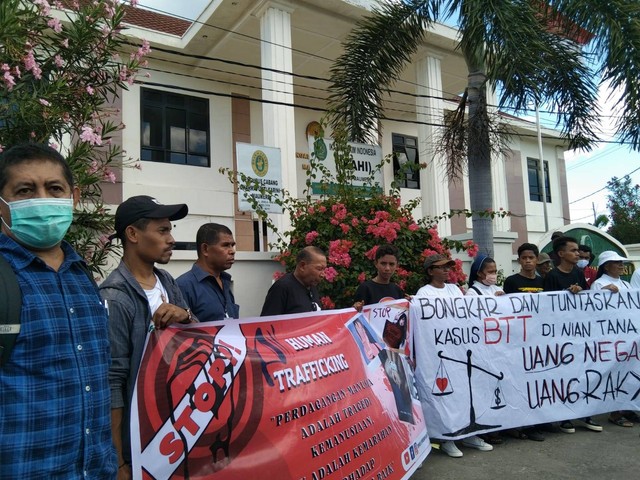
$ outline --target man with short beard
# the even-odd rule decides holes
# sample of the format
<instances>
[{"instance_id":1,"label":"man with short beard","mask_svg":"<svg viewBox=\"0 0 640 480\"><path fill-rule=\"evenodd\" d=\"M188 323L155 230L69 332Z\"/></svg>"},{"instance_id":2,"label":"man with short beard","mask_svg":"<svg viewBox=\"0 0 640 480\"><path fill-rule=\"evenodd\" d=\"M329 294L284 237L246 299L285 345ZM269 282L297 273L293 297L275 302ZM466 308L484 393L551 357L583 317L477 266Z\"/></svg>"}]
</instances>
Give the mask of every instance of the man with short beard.
<instances>
[{"instance_id":1,"label":"man with short beard","mask_svg":"<svg viewBox=\"0 0 640 480\"><path fill-rule=\"evenodd\" d=\"M100 290L109 311L109 323L112 363L109 373L109 380L111 388L112 435L118 456L118 480L131 478L131 448L129 426L133 391L144 348L147 332L155 328L162 329L174 323L189 323L195 319L183 297L178 285L169 273L155 267L155 263L167 264L171 257L175 241L171 233L172 228L171 221L184 218L189 211L186 204L162 205L154 198L142 195L129 198L118 207L115 217L115 234L111 237L119 238L123 246L123 256L119 265L101 285Z\"/></svg>"}]
</instances>

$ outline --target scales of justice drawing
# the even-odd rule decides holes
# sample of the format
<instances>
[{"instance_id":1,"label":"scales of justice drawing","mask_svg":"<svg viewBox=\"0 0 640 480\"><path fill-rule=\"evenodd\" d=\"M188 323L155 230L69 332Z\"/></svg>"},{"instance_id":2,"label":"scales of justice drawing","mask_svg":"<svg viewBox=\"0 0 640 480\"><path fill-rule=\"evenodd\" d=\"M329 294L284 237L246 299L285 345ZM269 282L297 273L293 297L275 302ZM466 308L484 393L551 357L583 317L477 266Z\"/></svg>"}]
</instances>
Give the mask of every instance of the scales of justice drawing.
<instances>
[{"instance_id":1,"label":"scales of justice drawing","mask_svg":"<svg viewBox=\"0 0 640 480\"><path fill-rule=\"evenodd\" d=\"M444 355L442 350L437 353L440 361L432 390L432 394L436 396L443 396L452 394L454 391L443 361L453 362L459 364L466 365L467 376L468 380L469 404L469 424L466 426L454 432L443 434L450 437L501 427L501 425L489 425L477 423L476 418L473 396L472 381L472 373L476 370L497 379L494 395L490 409L497 410L506 407L505 400L500 383L504 376L503 372L495 373L476 365L472 361L472 350L467 350L466 360L461 360L448 357Z\"/></svg>"}]
</instances>

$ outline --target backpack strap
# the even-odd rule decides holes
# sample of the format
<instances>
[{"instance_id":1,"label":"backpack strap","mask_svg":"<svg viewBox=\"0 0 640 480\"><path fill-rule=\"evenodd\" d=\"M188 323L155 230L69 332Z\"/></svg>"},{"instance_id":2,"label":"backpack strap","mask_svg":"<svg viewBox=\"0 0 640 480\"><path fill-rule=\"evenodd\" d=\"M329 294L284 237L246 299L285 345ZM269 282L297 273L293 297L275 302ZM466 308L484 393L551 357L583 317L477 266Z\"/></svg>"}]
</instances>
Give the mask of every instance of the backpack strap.
<instances>
[{"instance_id":1,"label":"backpack strap","mask_svg":"<svg viewBox=\"0 0 640 480\"><path fill-rule=\"evenodd\" d=\"M20 330L21 320L22 294L15 273L9 264L1 254L0 256L0 367L2 367L8 360Z\"/></svg>"},{"instance_id":2,"label":"backpack strap","mask_svg":"<svg viewBox=\"0 0 640 480\"><path fill-rule=\"evenodd\" d=\"M483 294L477 287L473 286L470 287L470 288L477 292L478 295L482 296Z\"/></svg>"},{"instance_id":3,"label":"backpack strap","mask_svg":"<svg viewBox=\"0 0 640 480\"><path fill-rule=\"evenodd\" d=\"M0 368L8 361L17 338L20 332L21 326L22 293L15 273L9 264L1 254L0 257ZM99 296L99 288L91 272L85 262L79 262L79 265L91 282L95 289Z\"/></svg>"}]
</instances>

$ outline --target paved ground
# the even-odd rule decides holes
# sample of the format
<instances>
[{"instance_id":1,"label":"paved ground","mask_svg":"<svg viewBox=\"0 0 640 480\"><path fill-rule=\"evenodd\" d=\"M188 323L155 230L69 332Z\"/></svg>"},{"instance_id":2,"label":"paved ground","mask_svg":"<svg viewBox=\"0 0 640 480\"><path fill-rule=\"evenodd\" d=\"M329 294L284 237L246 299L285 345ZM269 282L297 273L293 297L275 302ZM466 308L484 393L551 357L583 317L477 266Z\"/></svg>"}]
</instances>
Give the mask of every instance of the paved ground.
<instances>
[{"instance_id":1,"label":"paved ground","mask_svg":"<svg viewBox=\"0 0 640 480\"><path fill-rule=\"evenodd\" d=\"M510 478L529 478L537 480L556 479L604 480L613 479L631 479L640 477L640 425L636 424L633 428L625 428L616 426L607 422L607 416L593 417L605 426L603 432L592 432L578 426L580 422L576 422L576 434L547 433L545 442L536 442L528 440L519 440L506 435L505 443L494 447L492 452L483 452L461 447L464 454L463 458L450 458L437 450L433 449L421 469L412 476L410 480L502 480Z\"/></svg>"}]
</instances>

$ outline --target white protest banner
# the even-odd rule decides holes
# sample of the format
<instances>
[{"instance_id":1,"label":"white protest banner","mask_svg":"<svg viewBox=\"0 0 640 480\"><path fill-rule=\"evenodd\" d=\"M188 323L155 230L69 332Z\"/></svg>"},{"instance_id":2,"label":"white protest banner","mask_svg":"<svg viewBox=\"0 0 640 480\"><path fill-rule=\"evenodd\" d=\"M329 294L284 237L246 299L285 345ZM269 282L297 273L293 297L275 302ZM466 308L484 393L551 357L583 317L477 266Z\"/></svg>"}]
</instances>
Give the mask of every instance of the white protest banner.
<instances>
[{"instance_id":1,"label":"white protest banner","mask_svg":"<svg viewBox=\"0 0 640 480\"><path fill-rule=\"evenodd\" d=\"M153 331L147 341L135 387L131 421L133 479L253 479L304 479L311 480L368 479L407 480L427 456L431 448L411 368L406 357L397 351L385 347L363 315L349 309L217 322L199 323Z\"/></svg>"},{"instance_id":2,"label":"white protest banner","mask_svg":"<svg viewBox=\"0 0 640 480\"><path fill-rule=\"evenodd\" d=\"M415 298L410 306L416 353L416 380L430 436L434 438L455 439L482 432L584 417L612 411L640 410L640 290L626 290L619 293L604 291L573 294L568 292L466 297L435 297Z\"/></svg>"},{"instance_id":3,"label":"white protest banner","mask_svg":"<svg viewBox=\"0 0 640 480\"><path fill-rule=\"evenodd\" d=\"M383 180L381 170L375 168L382 162L382 150L380 146L349 142L353 164L353 168L355 177L352 186L355 188L370 188L364 185L368 183L369 178L373 173L373 182L381 186ZM327 168L330 173L335 177L336 171L334 152L334 143L333 139L321 138L316 139L309 137L309 154L312 155ZM312 182L312 193L317 194L332 194L332 185L326 185L319 182ZM372 192L367 191L366 193L382 193L381 187Z\"/></svg>"},{"instance_id":4,"label":"white protest banner","mask_svg":"<svg viewBox=\"0 0 640 480\"><path fill-rule=\"evenodd\" d=\"M236 153L238 173L242 173L258 183L261 188L269 192L277 198L281 198L282 182L280 149L237 142L236 147ZM282 207L260 192L258 188L244 189L241 184L238 196L238 210L249 211L255 210L247 198L252 198L268 213L282 213Z\"/></svg>"}]
</instances>

